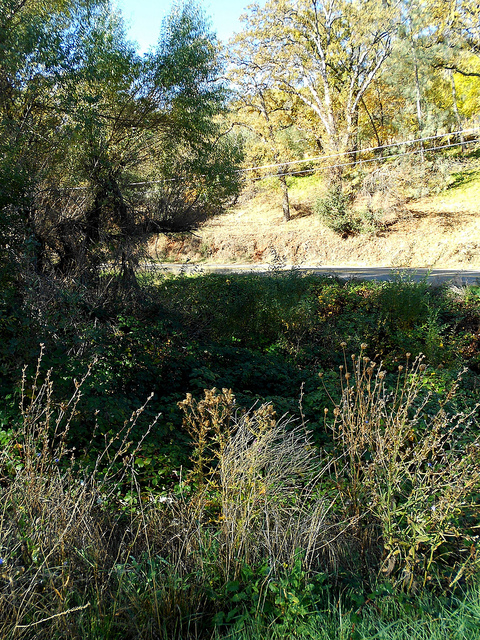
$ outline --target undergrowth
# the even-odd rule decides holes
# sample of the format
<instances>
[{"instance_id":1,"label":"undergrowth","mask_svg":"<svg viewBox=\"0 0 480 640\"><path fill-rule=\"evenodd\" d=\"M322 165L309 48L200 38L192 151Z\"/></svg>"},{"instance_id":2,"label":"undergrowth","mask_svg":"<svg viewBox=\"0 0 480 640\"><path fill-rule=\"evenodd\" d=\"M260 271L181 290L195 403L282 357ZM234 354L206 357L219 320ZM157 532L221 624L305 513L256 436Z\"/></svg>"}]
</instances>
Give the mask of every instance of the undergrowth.
<instances>
[{"instance_id":1,"label":"undergrowth","mask_svg":"<svg viewBox=\"0 0 480 640\"><path fill-rule=\"evenodd\" d=\"M324 411L326 430L332 434L331 446L323 451L315 446L309 426L286 415L278 417L271 402L243 410L230 390L207 390L199 401L189 394L180 404L184 428L192 441L190 470L176 469L176 481L166 490L149 490L136 465L146 441L134 443L135 426L147 406L137 409L118 434L105 437L103 449L95 455L75 448L68 436L74 418L81 406L83 390L97 363L75 385L69 401L56 403L51 372L42 381L40 361L30 383L24 373L19 420L4 436L0 460L0 632L2 638L204 638L232 633L232 637L248 637L256 629L261 637L367 637L373 628L393 628L410 606L419 620L425 614L420 603L431 597L431 611L441 611L446 629L458 615L468 627L476 615L458 590L475 584L478 572L477 499L480 476L477 427L478 404L467 414L455 411L456 383L441 398L428 390L428 370L421 359L399 366L394 386L388 385L386 371L367 355L363 345L360 355L345 361L333 411ZM451 599L448 607L437 598L443 594ZM338 613L328 611L333 598Z\"/></svg>"}]
</instances>

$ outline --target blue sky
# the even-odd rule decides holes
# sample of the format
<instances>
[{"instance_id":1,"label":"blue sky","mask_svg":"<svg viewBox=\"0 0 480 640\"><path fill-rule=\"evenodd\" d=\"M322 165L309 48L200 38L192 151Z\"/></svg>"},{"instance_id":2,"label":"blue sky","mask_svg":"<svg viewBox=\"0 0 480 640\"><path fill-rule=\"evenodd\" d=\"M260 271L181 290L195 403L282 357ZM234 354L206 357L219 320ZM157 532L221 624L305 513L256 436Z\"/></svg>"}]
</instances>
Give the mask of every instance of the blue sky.
<instances>
[{"instance_id":1,"label":"blue sky","mask_svg":"<svg viewBox=\"0 0 480 640\"><path fill-rule=\"evenodd\" d=\"M162 19L168 14L171 8L172 2L165 0L115 0L124 17L129 33L130 38L138 43L141 53L156 43L158 36ZM213 29L221 40L226 40L241 29L239 18L245 11L247 6L252 3L252 0L205 0L201 3L207 15L211 18ZM264 4L263 0L258 4Z\"/></svg>"}]
</instances>

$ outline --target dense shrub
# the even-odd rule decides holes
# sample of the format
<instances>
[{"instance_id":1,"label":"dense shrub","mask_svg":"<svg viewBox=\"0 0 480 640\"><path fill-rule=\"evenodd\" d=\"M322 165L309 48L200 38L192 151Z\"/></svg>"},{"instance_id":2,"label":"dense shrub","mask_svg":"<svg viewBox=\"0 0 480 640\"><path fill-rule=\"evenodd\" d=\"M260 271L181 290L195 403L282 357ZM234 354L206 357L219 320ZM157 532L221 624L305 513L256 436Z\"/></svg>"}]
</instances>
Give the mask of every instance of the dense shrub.
<instances>
[{"instance_id":1,"label":"dense shrub","mask_svg":"<svg viewBox=\"0 0 480 640\"><path fill-rule=\"evenodd\" d=\"M333 187L323 196L316 201L315 209L317 214L326 226L343 237L346 237L360 233L374 233L379 226L379 215L371 207L355 208L351 202L351 198L339 187Z\"/></svg>"},{"instance_id":2,"label":"dense shrub","mask_svg":"<svg viewBox=\"0 0 480 640\"><path fill-rule=\"evenodd\" d=\"M350 209L348 196L342 191L341 187L334 187L323 196L317 200L316 207L316 212L328 228L345 237L358 233L361 229L361 224L358 218L354 215Z\"/></svg>"},{"instance_id":3,"label":"dense shrub","mask_svg":"<svg viewBox=\"0 0 480 640\"><path fill-rule=\"evenodd\" d=\"M237 633L257 628L262 636L292 637L313 633L316 622L326 619L332 596L347 604L344 621L350 630L369 623L369 602L380 616L403 616L402 603L417 602L403 599L402 592L435 584L451 590L478 571L474 497L480 488L478 438L465 416L451 417L448 412L456 390L452 387L436 412L431 412L431 395L423 390L427 372L420 361L399 371L396 388L387 389L385 373L362 352L349 373L346 364L333 421L326 420L333 433L333 449L319 455L306 426L286 416L278 419L272 405L258 405L242 412L230 390L207 390L200 401L189 395L180 404L193 445L191 471L175 470L176 483L167 490L147 490L138 473L149 461L147 450L131 443L134 426L144 407L135 412L120 434L105 440L104 450L94 458L67 445L70 425L81 404L82 380L67 403L55 404L51 377L41 383L39 366L30 384L24 379L20 417L15 428L1 433L0 472L0 633L7 640L18 638L209 638L214 633ZM398 607L394 614L380 613L385 600ZM390 583L382 586L375 581L387 577Z\"/></svg>"}]
</instances>

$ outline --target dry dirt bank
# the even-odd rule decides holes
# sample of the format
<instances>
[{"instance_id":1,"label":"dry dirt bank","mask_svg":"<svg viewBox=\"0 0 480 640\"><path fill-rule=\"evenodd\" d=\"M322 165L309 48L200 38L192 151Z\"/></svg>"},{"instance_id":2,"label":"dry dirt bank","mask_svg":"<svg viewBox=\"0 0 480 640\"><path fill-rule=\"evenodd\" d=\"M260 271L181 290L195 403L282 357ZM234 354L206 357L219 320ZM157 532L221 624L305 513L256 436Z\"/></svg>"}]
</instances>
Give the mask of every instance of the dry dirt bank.
<instances>
[{"instance_id":1,"label":"dry dirt bank","mask_svg":"<svg viewBox=\"0 0 480 640\"><path fill-rule=\"evenodd\" d=\"M432 198L425 198L399 207L383 219L383 226L373 234L364 234L343 239L324 226L312 210L314 199L313 193L292 194L292 219L287 223L283 222L279 195L268 191L251 196L244 196L237 206L228 212L209 221L192 234L178 234L174 237L160 235L152 239L149 248L150 257L162 260L184 261L188 258L194 262L254 262L271 263L277 254L289 264L409 267L427 267L466 269L480 268L480 179L466 189L449 191Z\"/></svg>"}]
</instances>

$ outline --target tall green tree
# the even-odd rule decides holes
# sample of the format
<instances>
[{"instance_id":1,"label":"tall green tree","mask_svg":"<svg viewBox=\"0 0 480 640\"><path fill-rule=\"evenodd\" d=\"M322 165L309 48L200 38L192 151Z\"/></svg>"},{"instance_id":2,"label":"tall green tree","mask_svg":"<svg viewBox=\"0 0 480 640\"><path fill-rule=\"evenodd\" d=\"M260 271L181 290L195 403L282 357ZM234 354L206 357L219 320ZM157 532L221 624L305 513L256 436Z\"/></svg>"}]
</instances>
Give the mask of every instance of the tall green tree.
<instances>
[{"instance_id":1,"label":"tall green tree","mask_svg":"<svg viewBox=\"0 0 480 640\"><path fill-rule=\"evenodd\" d=\"M465 42L460 47L460 37L456 43L453 37L446 37L455 19L455 8L459 2L441 2L437 0L403 0L399 5L400 17L397 30L392 41L392 52L362 98L362 109L360 121L362 138L373 145L414 137L432 136L438 133L462 128L464 124L463 104L465 100L463 91L460 87L458 75L453 74L445 62L450 59L460 60L459 55ZM419 149L423 156L423 149L420 142Z\"/></svg>"},{"instance_id":2,"label":"tall green tree","mask_svg":"<svg viewBox=\"0 0 480 640\"><path fill-rule=\"evenodd\" d=\"M444 82L443 75L434 70L433 64L438 47L431 11L423 0L406 0L400 4L401 10L401 20L393 44L391 56L380 73L385 87L389 86L388 92L398 104L392 123L397 138L420 137L431 135L447 124L448 114L446 110L441 108L439 102L432 99ZM423 158L423 146L421 142L420 151ZM446 89L442 85L441 90Z\"/></svg>"},{"instance_id":3,"label":"tall green tree","mask_svg":"<svg viewBox=\"0 0 480 640\"><path fill-rule=\"evenodd\" d=\"M45 3L34 0L1 0L0 5L0 218L3 222L5 232L2 236L3 242L10 249L22 239L26 242L26 249L34 257L39 255L40 242L35 232L35 198L38 186L55 156L60 157L63 144L61 139L52 135L59 125L60 117L56 108L55 94L58 81L64 71L63 33L69 24L71 6L66 2Z\"/></svg>"},{"instance_id":4,"label":"tall green tree","mask_svg":"<svg viewBox=\"0 0 480 640\"><path fill-rule=\"evenodd\" d=\"M428 6L432 5L432 15L435 35L438 43L443 45L437 60L437 65L455 72L467 77L480 77L480 73L476 67L476 59L480 58L480 4L471 0L449 0L443 3L438 0L430 0Z\"/></svg>"},{"instance_id":5,"label":"tall green tree","mask_svg":"<svg viewBox=\"0 0 480 640\"><path fill-rule=\"evenodd\" d=\"M174 212L170 203L167 219L176 218L221 206L237 190L238 178L234 170L238 151L223 133L221 118L225 103L225 90L219 79L221 65L218 47L203 12L193 4L176 6L162 26L157 49L141 58L126 37L121 18L106 0L84 0L44 3L33 0L8 0L2 15L0 79L5 89L0 105L0 165L6 178L19 184L16 195L2 202L2 215L19 221L19 235L35 249L31 263L38 273L50 268L62 273L79 274L88 282L105 259L118 258L125 279L132 273L132 247L152 221L158 226L165 223L165 201L158 193L173 191L169 183L178 183ZM7 174L10 166L16 167L10 179ZM153 181L158 185L154 190L147 186ZM44 15L36 7L47 7ZM23 230L29 228L29 240Z\"/></svg>"}]
</instances>

